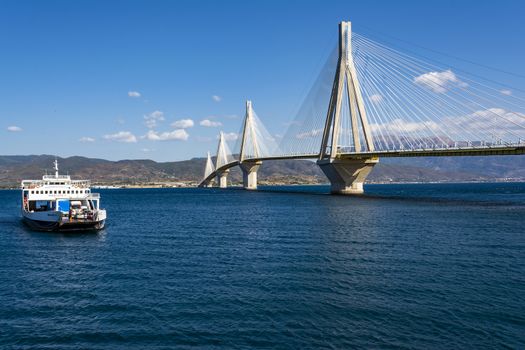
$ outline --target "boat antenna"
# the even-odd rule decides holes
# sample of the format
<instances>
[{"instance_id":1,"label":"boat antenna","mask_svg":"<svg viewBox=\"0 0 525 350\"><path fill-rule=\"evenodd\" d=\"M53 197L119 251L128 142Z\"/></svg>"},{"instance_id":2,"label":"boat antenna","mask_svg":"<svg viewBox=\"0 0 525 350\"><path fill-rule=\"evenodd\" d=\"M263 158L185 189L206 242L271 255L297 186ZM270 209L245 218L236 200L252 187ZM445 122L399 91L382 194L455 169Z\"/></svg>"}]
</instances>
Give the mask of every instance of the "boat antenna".
<instances>
[{"instance_id":1,"label":"boat antenna","mask_svg":"<svg viewBox=\"0 0 525 350\"><path fill-rule=\"evenodd\" d=\"M54 162L55 177L58 178L58 173L59 175L58 168L58 162L56 156Z\"/></svg>"}]
</instances>

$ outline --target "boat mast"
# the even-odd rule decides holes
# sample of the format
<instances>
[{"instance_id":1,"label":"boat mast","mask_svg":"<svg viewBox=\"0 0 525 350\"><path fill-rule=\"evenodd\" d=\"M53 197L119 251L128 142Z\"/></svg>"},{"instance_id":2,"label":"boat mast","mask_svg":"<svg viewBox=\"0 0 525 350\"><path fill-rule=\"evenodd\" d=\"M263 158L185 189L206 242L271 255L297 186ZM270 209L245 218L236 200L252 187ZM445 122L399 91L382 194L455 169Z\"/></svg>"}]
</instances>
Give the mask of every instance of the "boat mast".
<instances>
[{"instance_id":1,"label":"boat mast","mask_svg":"<svg viewBox=\"0 0 525 350\"><path fill-rule=\"evenodd\" d=\"M58 170L58 162L56 158L55 157L54 164L55 174L55 178L58 178L59 173Z\"/></svg>"}]
</instances>

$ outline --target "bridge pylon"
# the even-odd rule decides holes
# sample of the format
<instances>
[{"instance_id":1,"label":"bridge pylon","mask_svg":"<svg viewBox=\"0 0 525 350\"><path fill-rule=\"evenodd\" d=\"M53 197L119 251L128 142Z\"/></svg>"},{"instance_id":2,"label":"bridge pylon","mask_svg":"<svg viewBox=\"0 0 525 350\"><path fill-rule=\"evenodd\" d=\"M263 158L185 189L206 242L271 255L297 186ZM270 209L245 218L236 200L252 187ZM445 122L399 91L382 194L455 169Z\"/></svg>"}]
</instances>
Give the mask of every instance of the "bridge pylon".
<instances>
[{"instance_id":1,"label":"bridge pylon","mask_svg":"<svg viewBox=\"0 0 525 350\"><path fill-rule=\"evenodd\" d=\"M215 167L217 175L217 181L220 188L227 188L227 178L229 173L229 169L220 170L224 165L228 164L228 155L229 151L224 137L224 133L221 131L219 135L219 142L217 150L216 164Z\"/></svg>"},{"instance_id":2,"label":"bridge pylon","mask_svg":"<svg viewBox=\"0 0 525 350\"><path fill-rule=\"evenodd\" d=\"M350 147L357 154L364 151L374 151L373 139L366 113L366 111L352 54L351 29L351 22L340 22L339 27L339 56L328 108L319 156L317 163L331 183L331 192L341 194L358 194L363 193L363 183L379 159L364 156L360 159L346 159L340 156L343 152L339 143L340 133L349 131L342 128L341 112L343 99L347 99L350 113L351 132L353 143Z\"/></svg>"},{"instance_id":3,"label":"bridge pylon","mask_svg":"<svg viewBox=\"0 0 525 350\"><path fill-rule=\"evenodd\" d=\"M241 138L241 142L239 158L239 162L243 175L243 187L248 190L257 190L257 172L263 161L253 160L259 158L261 155L257 140L257 134L254 121L252 103L249 99L246 103L246 109Z\"/></svg>"},{"instance_id":4,"label":"bridge pylon","mask_svg":"<svg viewBox=\"0 0 525 350\"><path fill-rule=\"evenodd\" d=\"M210 152L207 152L207 157L204 174L201 187L212 187L212 181L206 182L206 179L215 171L215 167L211 158Z\"/></svg>"}]
</instances>

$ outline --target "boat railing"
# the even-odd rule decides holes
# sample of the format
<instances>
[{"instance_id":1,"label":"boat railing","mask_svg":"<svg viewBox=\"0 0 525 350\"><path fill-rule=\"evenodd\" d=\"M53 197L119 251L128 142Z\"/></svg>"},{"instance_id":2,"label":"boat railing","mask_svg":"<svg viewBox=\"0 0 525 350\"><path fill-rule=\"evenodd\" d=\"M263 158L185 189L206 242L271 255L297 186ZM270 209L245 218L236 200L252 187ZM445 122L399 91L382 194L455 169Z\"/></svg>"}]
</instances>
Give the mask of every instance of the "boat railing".
<instances>
[{"instance_id":1,"label":"boat railing","mask_svg":"<svg viewBox=\"0 0 525 350\"><path fill-rule=\"evenodd\" d=\"M45 183L41 180L26 180L22 181L22 187L26 189L31 189L43 186Z\"/></svg>"},{"instance_id":2,"label":"boat railing","mask_svg":"<svg viewBox=\"0 0 525 350\"><path fill-rule=\"evenodd\" d=\"M26 189L33 189L35 188L44 186L48 184L46 181L40 180L23 180L21 184ZM89 188L90 186L90 181L88 180L74 180L76 181L71 181L71 186L75 188Z\"/></svg>"},{"instance_id":3,"label":"boat railing","mask_svg":"<svg viewBox=\"0 0 525 350\"><path fill-rule=\"evenodd\" d=\"M71 177L68 175L44 175L43 178L45 180L50 180L61 179L63 180L68 179Z\"/></svg>"},{"instance_id":4,"label":"boat railing","mask_svg":"<svg viewBox=\"0 0 525 350\"><path fill-rule=\"evenodd\" d=\"M74 180L70 182L73 187L83 188L90 187L90 181L88 180Z\"/></svg>"}]
</instances>

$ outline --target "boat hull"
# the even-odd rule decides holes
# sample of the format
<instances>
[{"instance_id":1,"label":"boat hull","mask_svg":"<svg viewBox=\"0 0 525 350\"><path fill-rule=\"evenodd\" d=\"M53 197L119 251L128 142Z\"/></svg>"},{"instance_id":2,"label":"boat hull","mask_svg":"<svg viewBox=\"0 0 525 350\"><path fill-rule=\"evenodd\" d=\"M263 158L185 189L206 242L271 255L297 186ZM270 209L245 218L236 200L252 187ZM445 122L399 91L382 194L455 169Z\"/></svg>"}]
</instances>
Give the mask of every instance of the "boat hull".
<instances>
[{"instance_id":1,"label":"boat hull","mask_svg":"<svg viewBox=\"0 0 525 350\"><path fill-rule=\"evenodd\" d=\"M97 231L103 229L105 225L105 220L96 221L74 222L64 222L50 221L34 220L23 216L23 221L27 226L33 230L42 231L55 231L59 232L84 231Z\"/></svg>"}]
</instances>

